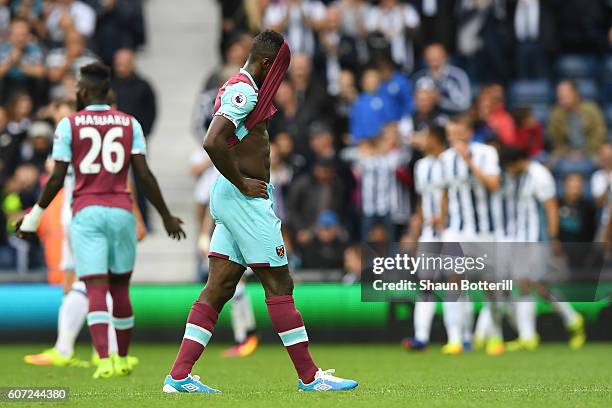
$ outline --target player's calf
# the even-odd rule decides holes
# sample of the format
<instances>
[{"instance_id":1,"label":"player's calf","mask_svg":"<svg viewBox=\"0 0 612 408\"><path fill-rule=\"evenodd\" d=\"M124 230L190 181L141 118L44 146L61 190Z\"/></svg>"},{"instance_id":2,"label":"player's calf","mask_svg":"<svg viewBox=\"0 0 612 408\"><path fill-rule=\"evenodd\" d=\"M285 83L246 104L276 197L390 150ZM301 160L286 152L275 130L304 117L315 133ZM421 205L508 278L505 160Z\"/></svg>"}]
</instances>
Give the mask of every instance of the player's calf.
<instances>
[{"instance_id":1,"label":"player's calf","mask_svg":"<svg viewBox=\"0 0 612 408\"><path fill-rule=\"evenodd\" d=\"M119 275L111 275L110 284L110 291L113 302L113 312L112 320L116 335L117 341L117 353L119 357L127 358L130 343L132 336L134 324L134 318L129 295L129 283L130 273ZM129 368L126 360L125 366Z\"/></svg>"}]
</instances>

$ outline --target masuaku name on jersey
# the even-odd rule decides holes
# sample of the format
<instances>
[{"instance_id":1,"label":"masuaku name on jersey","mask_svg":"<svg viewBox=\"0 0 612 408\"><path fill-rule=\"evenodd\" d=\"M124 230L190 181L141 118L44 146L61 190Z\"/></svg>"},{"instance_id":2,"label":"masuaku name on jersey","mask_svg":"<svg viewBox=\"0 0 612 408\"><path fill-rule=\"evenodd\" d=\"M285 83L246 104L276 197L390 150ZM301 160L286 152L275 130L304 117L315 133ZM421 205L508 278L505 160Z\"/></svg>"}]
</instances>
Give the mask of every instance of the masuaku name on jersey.
<instances>
[{"instance_id":1,"label":"masuaku name on jersey","mask_svg":"<svg viewBox=\"0 0 612 408\"><path fill-rule=\"evenodd\" d=\"M130 117L123 115L114 115L110 114L106 115L88 115L77 115L75 118L75 124L78 126L84 126L89 125L96 126L113 125L130 126Z\"/></svg>"}]
</instances>

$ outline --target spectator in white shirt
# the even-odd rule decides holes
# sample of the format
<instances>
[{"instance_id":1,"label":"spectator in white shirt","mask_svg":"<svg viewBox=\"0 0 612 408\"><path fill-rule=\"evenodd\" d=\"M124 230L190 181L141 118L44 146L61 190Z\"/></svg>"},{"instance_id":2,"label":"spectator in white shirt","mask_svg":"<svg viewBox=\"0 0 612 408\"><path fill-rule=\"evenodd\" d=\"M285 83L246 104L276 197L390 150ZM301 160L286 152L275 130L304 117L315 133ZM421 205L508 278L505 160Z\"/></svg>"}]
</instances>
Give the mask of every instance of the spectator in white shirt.
<instances>
[{"instance_id":1,"label":"spectator in white shirt","mask_svg":"<svg viewBox=\"0 0 612 408\"><path fill-rule=\"evenodd\" d=\"M263 19L263 26L285 34L286 38L293 53L303 53L309 56L314 55L316 43L315 33L319 31L323 26L326 15L326 9L324 4L319 1L305 0L279 0L269 5L266 10Z\"/></svg>"},{"instance_id":2,"label":"spectator in white shirt","mask_svg":"<svg viewBox=\"0 0 612 408\"><path fill-rule=\"evenodd\" d=\"M414 66L414 52L413 39L416 35L420 24L420 18L415 8L409 4L401 4L396 0L381 0L378 5L371 8L367 14L365 24L368 32L372 33L377 32L382 33L389 42L391 49L391 56L394 62L400 66L406 71L411 72Z\"/></svg>"},{"instance_id":3,"label":"spectator in white shirt","mask_svg":"<svg viewBox=\"0 0 612 408\"><path fill-rule=\"evenodd\" d=\"M52 4L47 20L48 38L52 45L61 45L67 32L75 30L82 34L84 37L89 38L94 34L96 21L96 17L95 12L92 7L81 1L75 0L58 0Z\"/></svg>"}]
</instances>

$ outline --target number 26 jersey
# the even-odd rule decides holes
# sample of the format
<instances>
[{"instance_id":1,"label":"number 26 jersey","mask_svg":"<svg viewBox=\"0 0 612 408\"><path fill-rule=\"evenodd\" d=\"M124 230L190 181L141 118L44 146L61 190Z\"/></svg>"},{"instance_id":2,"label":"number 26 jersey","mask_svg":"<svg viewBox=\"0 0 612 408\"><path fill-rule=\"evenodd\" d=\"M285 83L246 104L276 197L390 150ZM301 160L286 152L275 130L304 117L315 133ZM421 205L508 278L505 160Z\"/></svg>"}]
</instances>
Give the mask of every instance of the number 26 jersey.
<instances>
[{"instance_id":1,"label":"number 26 jersey","mask_svg":"<svg viewBox=\"0 0 612 408\"><path fill-rule=\"evenodd\" d=\"M136 119L107 105L92 105L63 119L59 122L55 132L52 156L54 160L67 162L73 164L75 183L72 206L73 216L82 208L94 205L121 208L132 211L132 202L128 189L127 181L131 154L146 154L146 145L141 125Z\"/></svg>"}]
</instances>

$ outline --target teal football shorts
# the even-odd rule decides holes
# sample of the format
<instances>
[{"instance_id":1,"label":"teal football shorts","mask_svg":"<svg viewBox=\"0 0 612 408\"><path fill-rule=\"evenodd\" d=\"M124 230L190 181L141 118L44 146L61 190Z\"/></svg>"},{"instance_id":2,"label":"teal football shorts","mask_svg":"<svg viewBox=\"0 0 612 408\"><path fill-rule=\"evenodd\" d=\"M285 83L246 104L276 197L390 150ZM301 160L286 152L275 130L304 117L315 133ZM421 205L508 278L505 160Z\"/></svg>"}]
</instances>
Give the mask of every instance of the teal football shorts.
<instances>
[{"instance_id":1,"label":"teal football shorts","mask_svg":"<svg viewBox=\"0 0 612 408\"><path fill-rule=\"evenodd\" d=\"M85 207L77 212L73 218L70 227L70 243L74 254L76 265L76 273L79 279L83 279L106 276L109 272L119 274L131 272L134 268L136 256L136 223L133 214L125 209L119 208L93 205Z\"/></svg>"},{"instance_id":2,"label":"teal football shorts","mask_svg":"<svg viewBox=\"0 0 612 408\"><path fill-rule=\"evenodd\" d=\"M210 245L209 256L226 259L244 266L255 268L260 267L277 267L287 265L287 257L281 231L281 221L276 215L274 211L273 192L274 188L272 184L268 183L268 199L248 197L244 195L229 181L220 174L211 189L210 202L210 212L215 221L215 226Z\"/></svg>"}]
</instances>

